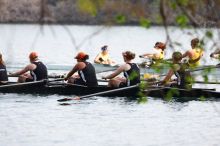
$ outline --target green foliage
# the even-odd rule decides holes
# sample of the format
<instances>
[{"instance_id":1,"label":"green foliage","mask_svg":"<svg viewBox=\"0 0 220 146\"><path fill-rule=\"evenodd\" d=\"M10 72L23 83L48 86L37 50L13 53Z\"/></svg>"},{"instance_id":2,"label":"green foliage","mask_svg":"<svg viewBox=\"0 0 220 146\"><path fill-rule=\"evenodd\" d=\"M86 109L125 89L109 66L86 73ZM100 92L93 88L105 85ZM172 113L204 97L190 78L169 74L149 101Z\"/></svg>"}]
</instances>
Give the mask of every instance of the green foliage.
<instances>
[{"instance_id":1,"label":"green foliage","mask_svg":"<svg viewBox=\"0 0 220 146\"><path fill-rule=\"evenodd\" d=\"M206 97L202 96L198 98L200 99L198 100L202 101L206 101Z\"/></svg>"},{"instance_id":2,"label":"green foliage","mask_svg":"<svg viewBox=\"0 0 220 146\"><path fill-rule=\"evenodd\" d=\"M173 99L173 95L179 95L179 93L178 89L172 88L174 89L170 89L167 93L164 99L167 101L171 101Z\"/></svg>"},{"instance_id":3,"label":"green foliage","mask_svg":"<svg viewBox=\"0 0 220 146\"><path fill-rule=\"evenodd\" d=\"M116 23L121 24L125 23L126 21L126 17L123 15L117 15L115 18Z\"/></svg>"},{"instance_id":4,"label":"green foliage","mask_svg":"<svg viewBox=\"0 0 220 146\"><path fill-rule=\"evenodd\" d=\"M187 6L189 2L189 0L176 0L177 3L182 6Z\"/></svg>"},{"instance_id":5,"label":"green foliage","mask_svg":"<svg viewBox=\"0 0 220 146\"><path fill-rule=\"evenodd\" d=\"M150 28L151 24L151 21L148 19L144 18L140 18L140 25L145 28Z\"/></svg>"},{"instance_id":6,"label":"green foliage","mask_svg":"<svg viewBox=\"0 0 220 146\"><path fill-rule=\"evenodd\" d=\"M176 21L178 25L182 28L187 27L187 25L189 22L189 20L186 15L180 15L176 17Z\"/></svg>"},{"instance_id":7,"label":"green foliage","mask_svg":"<svg viewBox=\"0 0 220 146\"><path fill-rule=\"evenodd\" d=\"M96 16L98 12L98 9L104 4L105 0L77 0L77 5L79 9L83 12L87 13L93 16Z\"/></svg>"},{"instance_id":8,"label":"green foliage","mask_svg":"<svg viewBox=\"0 0 220 146\"><path fill-rule=\"evenodd\" d=\"M138 98L138 102L139 104L146 103L147 103L148 99L146 96L140 96L142 97Z\"/></svg>"},{"instance_id":9,"label":"green foliage","mask_svg":"<svg viewBox=\"0 0 220 146\"><path fill-rule=\"evenodd\" d=\"M207 35L205 36L211 39L213 38L213 34L212 31L208 31L210 30L206 31L205 35Z\"/></svg>"}]
</instances>

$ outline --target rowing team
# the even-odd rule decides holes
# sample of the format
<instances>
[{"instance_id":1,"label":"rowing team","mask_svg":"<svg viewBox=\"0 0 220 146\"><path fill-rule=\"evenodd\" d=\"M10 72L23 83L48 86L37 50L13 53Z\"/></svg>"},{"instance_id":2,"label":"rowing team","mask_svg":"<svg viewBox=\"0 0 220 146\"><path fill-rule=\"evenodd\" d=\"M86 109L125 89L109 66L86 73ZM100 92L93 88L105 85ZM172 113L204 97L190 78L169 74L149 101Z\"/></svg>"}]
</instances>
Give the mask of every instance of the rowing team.
<instances>
[{"instance_id":1,"label":"rowing team","mask_svg":"<svg viewBox=\"0 0 220 146\"><path fill-rule=\"evenodd\" d=\"M170 82L174 85L181 88L187 88L191 86L190 77L190 73L185 70L189 67L189 63L192 66L197 66L199 63L199 61L203 54L203 49L199 48L199 40L196 38L191 41L192 50L190 50L183 54L179 52L174 52L172 56L173 66L169 71L166 76L160 84L169 84L173 74L178 78L174 82ZM135 53L130 51L122 52L122 56L124 60L124 64L117 68L113 73L101 78L105 79L109 79L108 87L121 87L134 85L140 83L140 72L139 68L137 64L132 61L135 57ZM98 83L94 66L90 62L86 61L89 59L89 55L83 52L79 52L75 57L77 62L71 71L67 75L64 79L70 83L82 85L87 86L97 86ZM21 70L10 74L12 76L19 76L18 82L28 82L37 81L45 79L48 79L48 74L47 67L38 59L38 55L36 52L32 52L29 56L30 64ZM157 49L159 53L157 54L144 54L143 56L151 57L156 60L157 59L161 60L164 56L164 51L166 47L164 43L158 42L155 45L155 49ZM7 84L8 79L6 67L2 58L2 55L0 55L0 80L2 84ZM99 54L95 60L99 63L105 61L106 58L102 58ZM182 58L186 57L186 56L190 57L188 63L182 63ZM215 52L210 55L213 57L215 57L219 55ZM107 51L107 46L102 47L102 51ZM119 73L124 73L124 77L118 77ZM76 76L75 73L77 72L79 73ZM30 72L29 74L26 72Z\"/></svg>"}]
</instances>

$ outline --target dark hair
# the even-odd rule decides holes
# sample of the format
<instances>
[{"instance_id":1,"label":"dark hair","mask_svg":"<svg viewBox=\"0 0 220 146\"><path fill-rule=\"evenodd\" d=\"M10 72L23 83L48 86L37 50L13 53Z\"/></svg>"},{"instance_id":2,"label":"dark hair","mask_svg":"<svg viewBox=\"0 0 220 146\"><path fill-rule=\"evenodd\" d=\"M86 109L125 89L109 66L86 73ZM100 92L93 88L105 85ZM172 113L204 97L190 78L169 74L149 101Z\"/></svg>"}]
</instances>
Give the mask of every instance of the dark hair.
<instances>
[{"instance_id":1,"label":"dark hair","mask_svg":"<svg viewBox=\"0 0 220 146\"><path fill-rule=\"evenodd\" d=\"M103 51L107 50L107 47L109 46L105 45L102 47L101 48L102 52Z\"/></svg>"},{"instance_id":2,"label":"dark hair","mask_svg":"<svg viewBox=\"0 0 220 146\"><path fill-rule=\"evenodd\" d=\"M85 55L85 57L81 60L85 60L89 59L89 55Z\"/></svg>"},{"instance_id":3,"label":"dark hair","mask_svg":"<svg viewBox=\"0 0 220 146\"><path fill-rule=\"evenodd\" d=\"M199 39L197 38L195 38L191 40L191 43L196 44L200 43L199 42Z\"/></svg>"},{"instance_id":4,"label":"dark hair","mask_svg":"<svg viewBox=\"0 0 220 146\"><path fill-rule=\"evenodd\" d=\"M1 52L0 55L0 64L3 65L4 65L4 61L3 60Z\"/></svg>"},{"instance_id":5,"label":"dark hair","mask_svg":"<svg viewBox=\"0 0 220 146\"><path fill-rule=\"evenodd\" d=\"M163 50L167 49L166 48L166 44L165 44L161 42L156 42L155 45L155 47L157 47Z\"/></svg>"},{"instance_id":6,"label":"dark hair","mask_svg":"<svg viewBox=\"0 0 220 146\"><path fill-rule=\"evenodd\" d=\"M130 51L125 51L127 52L123 52L123 56L124 56L129 60L131 60L135 58L135 53L134 53Z\"/></svg>"},{"instance_id":7,"label":"dark hair","mask_svg":"<svg viewBox=\"0 0 220 146\"><path fill-rule=\"evenodd\" d=\"M172 54L172 58L176 61L181 61L182 59L182 53L177 51L178 52L175 52Z\"/></svg>"}]
</instances>

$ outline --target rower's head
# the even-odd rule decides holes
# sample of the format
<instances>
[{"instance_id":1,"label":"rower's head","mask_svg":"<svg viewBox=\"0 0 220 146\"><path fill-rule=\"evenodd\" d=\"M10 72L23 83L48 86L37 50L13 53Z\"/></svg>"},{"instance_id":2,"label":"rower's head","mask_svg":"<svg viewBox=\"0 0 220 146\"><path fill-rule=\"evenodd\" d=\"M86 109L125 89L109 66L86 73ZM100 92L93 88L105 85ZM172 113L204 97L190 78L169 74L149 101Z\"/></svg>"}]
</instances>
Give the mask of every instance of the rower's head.
<instances>
[{"instance_id":1,"label":"rower's head","mask_svg":"<svg viewBox=\"0 0 220 146\"><path fill-rule=\"evenodd\" d=\"M172 58L173 62L177 63L181 61L182 59L182 53L180 52L175 52L172 54Z\"/></svg>"},{"instance_id":2,"label":"rower's head","mask_svg":"<svg viewBox=\"0 0 220 146\"><path fill-rule=\"evenodd\" d=\"M130 61L134 59L135 57L135 53L134 53L130 51L126 51L122 53L125 63L126 61Z\"/></svg>"},{"instance_id":3,"label":"rower's head","mask_svg":"<svg viewBox=\"0 0 220 146\"><path fill-rule=\"evenodd\" d=\"M0 64L4 64L3 58L1 52L0 55Z\"/></svg>"},{"instance_id":4,"label":"rower's head","mask_svg":"<svg viewBox=\"0 0 220 146\"><path fill-rule=\"evenodd\" d=\"M199 43L200 43L198 38L195 38L191 40L191 47L194 48L198 47Z\"/></svg>"},{"instance_id":5,"label":"rower's head","mask_svg":"<svg viewBox=\"0 0 220 146\"><path fill-rule=\"evenodd\" d=\"M108 52L108 46L107 45L103 45L105 46L101 47L101 50L104 55L106 55Z\"/></svg>"},{"instance_id":6,"label":"rower's head","mask_svg":"<svg viewBox=\"0 0 220 146\"><path fill-rule=\"evenodd\" d=\"M75 60L76 58L78 62L85 61L88 59L89 59L89 55L87 55L87 54L83 52L79 52L75 57Z\"/></svg>"},{"instance_id":7,"label":"rower's head","mask_svg":"<svg viewBox=\"0 0 220 146\"><path fill-rule=\"evenodd\" d=\"M31 52L29 55L30 62L34 62L34 61L38 60L38 54L35 52Z\"/></svg>"},{"instance_id":8,"label":"rower's head","mask_svg":"<svg viewBox=\"0 0 220 146\"><path fill-rule=\"evenodd\" d=\"M154 48L157 49L161 49L163 52L166 48L166 44L165 44L161 42L156 42Z\"/></svg>"}]
</instances>

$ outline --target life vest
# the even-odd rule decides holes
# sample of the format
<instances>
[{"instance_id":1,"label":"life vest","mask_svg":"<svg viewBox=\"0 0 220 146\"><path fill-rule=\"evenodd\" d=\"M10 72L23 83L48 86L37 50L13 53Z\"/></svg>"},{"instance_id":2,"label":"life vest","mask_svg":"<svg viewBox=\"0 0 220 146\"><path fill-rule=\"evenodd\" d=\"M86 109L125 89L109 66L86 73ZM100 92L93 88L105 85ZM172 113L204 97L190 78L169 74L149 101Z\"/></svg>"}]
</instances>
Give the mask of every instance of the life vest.
<instances>
[{"instance_id":1,"label":"life vest","mask_svg":"<svg viewBox=\"0 0 220 146\"><path fill-rule=\"evenodd\" d=\"M100 60L98 61L105 62L110 58L109 55L110 54L103 55L103 53L101 53L97 55L100 56L99 59Z\"/></svg>"},{"instance_id":2,"label":"life vest","mask_svg":"<svg viewBox=\"0 0 220 146\"><path fill-rule=\"evenodd\" d=\"M165 55L163 54L165 54L164 51L158 51L156 56L155 54L154 57L151 59L156 62L156 61L160 61L163 60ZM159 57L157 56L159 53Z\"/></svg>"},{"instance_id":3,"label":"life vest","mask_svg":"<svg viewBox=\"0 0 220 146\"><path fill-rule=\"evenodd\" d=\"M140 83L140 70L137 64L133 63L128 63L131 67L128 71L124 71L124 77L125 77L127 82L126 83L127 86L135 85L139 83Z\"/></svg>"},{"instance_id":4,"label":"life vest","mask_svg":"<svg viewBox=\"0 0 220 146\"><path fill-rule=\"evenodd\" d=\"M196 67L200 65L200 60L202 56L203 52L203 49L199 48L195 48L193 49L194 53L194 56L188 60L188 63L190 67Z\"/></svg>"},{"instance_id":5,"label":"life vest","mask_svg":"<svg viewBox=\"0 0 220 146\"><path fill-rule=\"evenodd\" d=\"M34 81L38 81L41 80L49 78L48 77L47 67L41 62L39 61L34 62L32 63L36 65L36 69L32 71L30 71L30 73Z\"/></svg>"},{"instance_id":6,"label":"life vest","mask_svg":"<svg viewBox=\"0 0 220 146\"><path fill-rule=\"evenodd\" d=\"M81 70L78 71L78 73L80 77L80 79L84 82L86 86L96 86L98 85L98 81L97 81L95 69L91 63L84 61L84 62L86 65L86 67Z\"/></svg>"}]
</instances>

